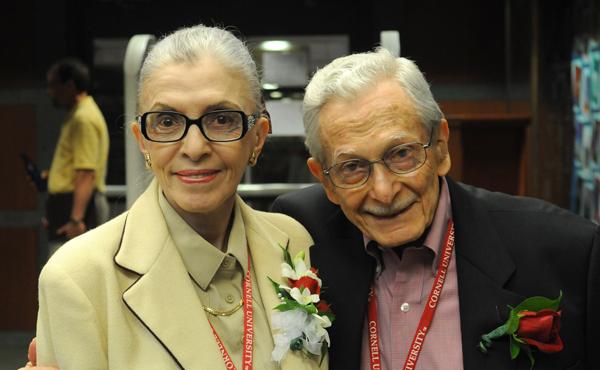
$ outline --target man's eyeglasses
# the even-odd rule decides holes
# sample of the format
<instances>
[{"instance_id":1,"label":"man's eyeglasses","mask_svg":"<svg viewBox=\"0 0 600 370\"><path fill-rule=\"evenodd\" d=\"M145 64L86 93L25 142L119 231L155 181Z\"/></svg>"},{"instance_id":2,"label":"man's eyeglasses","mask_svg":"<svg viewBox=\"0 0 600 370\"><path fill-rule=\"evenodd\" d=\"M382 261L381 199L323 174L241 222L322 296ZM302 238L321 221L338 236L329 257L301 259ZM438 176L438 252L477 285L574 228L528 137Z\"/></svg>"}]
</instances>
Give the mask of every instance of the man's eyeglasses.
<instances>
[{"instance_id":1,"label":"man's eyeglasses","mask_svg":"<svg viewBox=\"0 0 600 370\"><path fill-rule=\"evenodd\" d=\"M181 113L172 111L150 111L136 117L137 121L140 123L143 136L148 140L156 142L175 142L183 139L192 125L197 125L205 138L210 141L217 142L227 142L239 140L251 129L258 119L258 115L246 115L243 111L235 110L218 110L206 113L196 119L191 119Z\"/></svg>"},{"instance_id":2,"label":"man's eyeglasses","mask_svg":"<svg viewBox=\"0 0 600 370\"><path fill-rule=\"evenodd\" d=\"M398 145L389 149L380 160L370 161L363 159L351 159L335 164L322 172L329 177L332 183L337 187L349 189L358 187L366 183L372 171L372 165L381 162L393 173L400 175L412 172L420 168L427 161L427 154L426 149L431 146L431 134L428 144L423 144L416 142Z\"/></svg>"}]
</instances>

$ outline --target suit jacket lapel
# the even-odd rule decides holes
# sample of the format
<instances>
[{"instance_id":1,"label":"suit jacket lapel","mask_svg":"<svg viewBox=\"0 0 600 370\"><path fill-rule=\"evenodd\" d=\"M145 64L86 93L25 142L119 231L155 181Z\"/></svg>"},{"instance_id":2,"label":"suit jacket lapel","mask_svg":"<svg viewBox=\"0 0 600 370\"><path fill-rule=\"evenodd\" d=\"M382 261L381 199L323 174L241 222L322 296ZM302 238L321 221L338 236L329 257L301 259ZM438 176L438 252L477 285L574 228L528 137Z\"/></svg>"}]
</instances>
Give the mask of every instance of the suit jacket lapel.
<instances>
[{"instance_id":1,"label":"suit jacket lapel","mask_svg":"<svg viewBox=\"0 0 600 370\"><path fill-rule=\"evenodd\" d=\"M127 220L121 245L115 257L115 262L123 268L140 275L140 278L123 293L123 300L128 308L155 337L181 368L198 368L198 364L209 363L212 369L225 369L224 364L207 319L203 319L203 311L185 267L170 237L164 220L159 216L161 212L158 202L158 189L155 181L130 210ZM153 232L143 232L149 229Z\"/></svg>"},{"instance_id":2,"label":"suit jacket lapel","mask_svg":"<svg viewBox=\"0 0 600 370\"><path fill-rule=\"evenodd\" d=\"M325 286L323 296L328 302L335 302L332 306L336 319L330 331L332 346L330 353L330 363L337 369L359 369L362 349L362 341L364 322L366 314L368 295L373 279L375 267L375 260L367 255L364 248L362 233L347 219L339 208L335 207L327 218L327 222L322 227L324 231L315 231L332 237L320 238L319 243L328 245L316 245L311 253L316 264L320 271Z\"/></svg>"},{"instance_id":3,"label":"suit jacket lapel","mask_svg":"<svg viewBox=\"0 0 600 370\"><path fill-rule=\"evenodd\" d=\"M498 235L487 213L467 190L451 180L447 179L451 197L453 217L455 223L457 266L464 369L501 369L516 368L517 364L527 366L526 362L516 363L510 359L507 340L496 341L488 354L484 355L476 349L480 336L494 329L505 322L508 316L508 305L515 306L525 298L503 288L515 270L515 265Z\"/></svg>"},{"instance_id":4,"label":"suit jacket lapel","mask_svg":"<svg viewBox=\"0 0 600 370\"><path fill-rule=\"evenodd\" d=\"M266 220L262 220L258 213L238 199L246 231L246 236L252 260L252 267L255 271L257 292L253 292L253 295L259 294L261 298L267 318L270 329L273 336L272 328L271 315L274 308L280 303L269 277L280 284L285 281L281 276L281 264L283 261L283 255L280 246L285 247L289 241L289 236L277 228L273 226ZM302 356L293 354L290 350L280 364L282 370L311 369L313 368L314 361L305 359ZM259 337L254 340L261 340Z\"/></svg>"}]
</instances>

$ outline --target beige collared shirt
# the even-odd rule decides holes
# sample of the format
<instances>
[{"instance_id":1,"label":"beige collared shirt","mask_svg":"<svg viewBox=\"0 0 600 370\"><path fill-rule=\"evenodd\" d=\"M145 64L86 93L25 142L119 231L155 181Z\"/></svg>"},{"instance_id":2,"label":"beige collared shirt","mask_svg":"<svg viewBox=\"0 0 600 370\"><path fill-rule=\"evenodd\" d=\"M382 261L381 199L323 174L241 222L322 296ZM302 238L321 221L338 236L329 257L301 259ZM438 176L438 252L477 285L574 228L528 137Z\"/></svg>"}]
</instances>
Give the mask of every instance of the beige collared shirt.
<instances>
[{"instance_id":1,"label":"beige collared shirt","mask_svg":"<svg viewBox=\"0 0 600 370\"><path fill-rule=\"evenodd\" d=\"M242 286L248 264L248 249L245 228L240 209L237 202L234 207L233 224L230 232L226 253L220 251L194 231L172 207L161 192L159 198L159 203L167 224L171 236L193 281L201 303L216 310L225 311L237 306L242 296ZM251 275L253 295L254 344L253 357L254 369L279 370L278 364L270 359L274 345L265 310L259 292L253 267L251 267ZM213 326L228 352L237 369L242 369L243 307L229 316L216 316L202 311L198 312L199 317L206 317Z\"/></svg>"}]
</instances>

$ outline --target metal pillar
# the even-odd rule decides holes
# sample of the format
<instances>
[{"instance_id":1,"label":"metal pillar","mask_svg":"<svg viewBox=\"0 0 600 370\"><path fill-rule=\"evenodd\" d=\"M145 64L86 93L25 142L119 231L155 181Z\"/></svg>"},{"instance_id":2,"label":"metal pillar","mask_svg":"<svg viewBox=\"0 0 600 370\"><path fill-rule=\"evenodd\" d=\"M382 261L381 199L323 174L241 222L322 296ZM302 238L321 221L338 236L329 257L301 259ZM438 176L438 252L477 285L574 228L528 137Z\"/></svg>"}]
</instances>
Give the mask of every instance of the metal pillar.
<instances>
[{"instance_id":1,"label":"metal pillar","mask_svg":"<svg viewBox=\"0 0 600 370\"><path fill-rule=\"evenodd\" d=\"M124 129L125 133L125 161L126 183L126 197L127 209L132 204L148 185L148 176L145 176L145 172L143 159L134 136L129 127L136 114L137 108L137 86L140 68L145 57L148 49L155 41L155 36L147 34L141 34L132 36L128 44L123 65L124 71L124 102L126 122Z\"/></svg>"}]
</instances>

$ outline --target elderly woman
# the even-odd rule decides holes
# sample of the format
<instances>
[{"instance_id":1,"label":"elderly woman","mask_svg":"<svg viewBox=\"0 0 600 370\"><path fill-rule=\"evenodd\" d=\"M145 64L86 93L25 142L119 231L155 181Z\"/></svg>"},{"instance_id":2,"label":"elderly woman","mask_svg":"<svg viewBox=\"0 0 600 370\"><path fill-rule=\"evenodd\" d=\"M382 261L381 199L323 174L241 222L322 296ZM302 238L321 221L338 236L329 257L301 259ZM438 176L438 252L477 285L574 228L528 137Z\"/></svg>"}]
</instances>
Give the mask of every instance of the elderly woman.
<instances>
[{"instance_id":1,"label":"elderly woman","mask_svg":"<svg viewBox=\"0 0 600 370\"><path fill-rule=\"evenodd\" d=\"M328 366L318 356L306 351L290 351L281 358L287 348L302 349L302 335L291 342L282 339L287 321L272 314L290 288L277 287L289 278L297 282L301 277L320 282L304 265L301 252L296 266L282 250L286 245L291 256L313 244L311 238L302 226L287 216L253 211L235 194L247 165L253 166L257 161L269 129L269 121L260 115L260 89L255 64L243 43L226 30L201 25L180 30L164 38L153 47L141 68L138 99L139 114L132 128L147 166L156 177L146 191L129 210L108 223L73 240L58 251L44 268L40 277L37 335L38 364L56 366L66 369L252 369L309 369ZM300 284L296 284L296 297L304 304L318 303L318 288L313 286L311 294ZM281 269L285 255L290 269ZM279 345L279 356L271 356ZM326 318L321 326L328 326Z\"/></svg>"}]
</instances>

